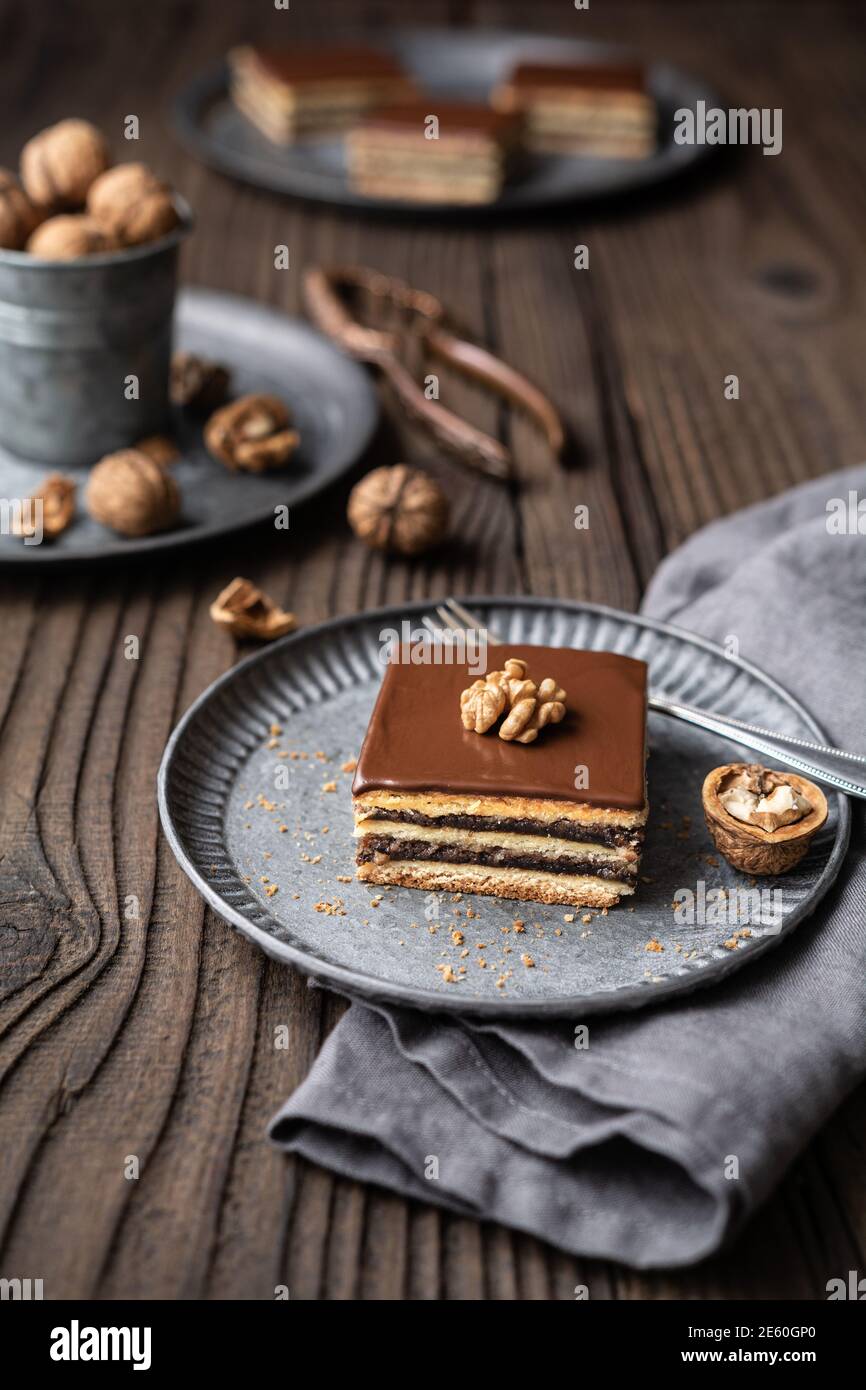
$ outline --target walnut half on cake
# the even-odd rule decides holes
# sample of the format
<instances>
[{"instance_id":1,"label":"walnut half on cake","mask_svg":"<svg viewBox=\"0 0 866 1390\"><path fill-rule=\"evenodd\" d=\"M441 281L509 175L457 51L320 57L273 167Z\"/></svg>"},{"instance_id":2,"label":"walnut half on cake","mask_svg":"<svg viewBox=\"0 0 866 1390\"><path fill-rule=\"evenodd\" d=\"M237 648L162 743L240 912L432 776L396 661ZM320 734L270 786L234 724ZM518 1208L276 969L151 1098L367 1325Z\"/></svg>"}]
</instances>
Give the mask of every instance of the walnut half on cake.
<instances>
[{"instance_id":1,"label":"walnut half on cake","mask_svg":"<svg viewBox=\"0 0 866 1390\"><path fill-rule=\"evenodd\" d=\"M647 668L643 662L611 653L512 645L500 649L506 669L480 677L463 663L419 665L397 659L388 665L352 783L358 877L369 882L602 908L635 891L648 808L645 785ZM461 699L480 679L490 685L490 700L476 690L475 700ZM461 717L477 708L478 719Z\"/></svg>"}]
</instances>

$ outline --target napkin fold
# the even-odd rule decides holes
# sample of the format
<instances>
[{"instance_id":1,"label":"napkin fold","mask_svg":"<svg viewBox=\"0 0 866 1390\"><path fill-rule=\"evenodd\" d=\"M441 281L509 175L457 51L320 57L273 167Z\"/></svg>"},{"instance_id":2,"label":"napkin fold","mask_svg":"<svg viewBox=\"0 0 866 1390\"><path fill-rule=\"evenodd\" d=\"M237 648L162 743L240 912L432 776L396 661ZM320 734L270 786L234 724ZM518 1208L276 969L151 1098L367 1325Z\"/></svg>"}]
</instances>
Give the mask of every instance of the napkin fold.
<instances>
[{"instance_id":1,"label":"napkin fold","mask_svg":"<svg viewBox=\"0 0 866 1390\"><path fill-rule=\"evenodd\" d=\"M866 1071L866 827L862 802L855 802L852 847L835 886L789 940L724 983L665 1005L591 1021L589 1048L575 1049L572 1020L473 1024L355 1001L328 1038L311 1071L270 1124L277 1144L345 1175L532 1233L571 1253L611 1258L640 1268L689 1264L715 1251L766 1197L799 1150ZM822 478L702 529L661 565L646 594L642 611L723 643L734 625L743 655L775 677L816 716L832 743L866 750L866 536L856 534L856 500L866 497L866 467Z\"/></svg>"}]
</instances>

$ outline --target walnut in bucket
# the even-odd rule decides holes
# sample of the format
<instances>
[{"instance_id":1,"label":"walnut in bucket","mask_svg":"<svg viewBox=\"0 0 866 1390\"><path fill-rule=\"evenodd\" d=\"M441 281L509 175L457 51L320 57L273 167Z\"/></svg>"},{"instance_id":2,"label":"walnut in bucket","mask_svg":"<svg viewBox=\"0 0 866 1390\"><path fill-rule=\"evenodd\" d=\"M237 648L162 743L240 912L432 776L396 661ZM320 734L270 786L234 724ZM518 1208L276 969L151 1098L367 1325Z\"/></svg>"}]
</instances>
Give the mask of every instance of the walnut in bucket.
<instances>
[{"instance_id":1,"label":"walnut in bucket","mask_svg":"<svg viewBox=\"0 0 866 1390\"><path fill-rule=\"evenodd\" d=\"M116 249L116 243L109 234L88 216L76 214L62 214L50 218L39 225L29 238L26 247L27 251L36 257L48 260L71 260L91 255L100 254Z\"/></svg>"},{"instance_id":2,"label":"walnut in bucket","mask_svg":"<svg viewBox=\"0 0 866 1390\"><path fill-rule=\"evenodd\" d=\"M300 444L300 435L291 427L289 411L278 398L267 394L252 394L240 398L216 411L207 422L204 432L205 443L211 453L231 469L257 473L284 466Z\"/></svg>"},{"instance_id":3,"label":"walnut in bucket","mask_svg":"<svg viewBox=\"0 0 866 1390\"><path fill-rule=\"evenodd\" d=\"M546 678L538 685L527 677L527 664L519 658L509 657L502 670L489 673L462 692L460 699L461 718L464 728L479 733L486 733L507 709L507 712L499 729L499 738L526 744L536 741L540 731L549 724L561 722L565 714L567 694L553 678Z\"/></svg>"},{"instance_id":4,"label":"walnut in bucket","mask_svg":"<svg viewBox=\"0 0 866 1390\"><path fill-rule=\"evenodd\" d=\"M80 207L85 201L90 185L111 163L107 144L101 132L87 120L69 118L45 129L29 140L22 150L20 163L22 184L28 196L37 205L49 211Z\"/></svg>"},{"instance_id":5,"label":"walnut in bucket","mask_svg":"<svg viewBox=\"0 0 866 1390\"><path fill-rule=\"evenodd\" d=\"M13 174L8 170L0 168L0 247L7 249L20 250L36 227L41 219L41 214L31 201Z\"/></svg>"},{"instance_id":6,"label":"walnut in bucket","mask_svg":"<svg viewBox=\"0 0 866 1390\"><path fill-rule=\"evenodd\" d=\"M120 245L130 246L163 237L177 225L179 218L170 188L143 163L129 162L114 166L95 179L87 192L87 209L92 218Z\"/></svg>"}]
</instances>

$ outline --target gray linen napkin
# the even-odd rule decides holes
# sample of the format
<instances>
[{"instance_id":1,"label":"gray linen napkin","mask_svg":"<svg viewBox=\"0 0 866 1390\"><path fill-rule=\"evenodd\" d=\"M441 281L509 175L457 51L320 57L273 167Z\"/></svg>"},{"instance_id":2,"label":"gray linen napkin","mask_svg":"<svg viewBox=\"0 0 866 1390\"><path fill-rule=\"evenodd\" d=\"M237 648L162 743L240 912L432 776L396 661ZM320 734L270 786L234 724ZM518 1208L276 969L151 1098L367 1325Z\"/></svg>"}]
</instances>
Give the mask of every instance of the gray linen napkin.
<instances>
[{"instance_id":1,"label":"gray linen napkin","mask_svg":"<svg viewBox=\"0 0 866 1390\"><path fill-rule=\"evenodd\" d=\"M588 1049L574 1049L572 1024L504 1022L472 1027L406 1010L354 1004L327 1040L309 1076L272 1121L271 1136L279 1145L346 1175L527 1231L573 1253L609 1257L641 1268L688 1264L717 1249L769 1193L790 1161L866 1070L866 841L862 803L856 803L852 849L834 889L790 940L722 986L695 993L679 1003L593 1021ZM742 654L775 676L817 716L831 740L854 749L866 747L866 536L828 532L827 499L866 495L866 467L826 477L703 529L662 564L646 595L644 611L721 642L734 626ZM730 1155L738 1159L739 1178L728 1177Z\"/></svg>"}]
</instances>

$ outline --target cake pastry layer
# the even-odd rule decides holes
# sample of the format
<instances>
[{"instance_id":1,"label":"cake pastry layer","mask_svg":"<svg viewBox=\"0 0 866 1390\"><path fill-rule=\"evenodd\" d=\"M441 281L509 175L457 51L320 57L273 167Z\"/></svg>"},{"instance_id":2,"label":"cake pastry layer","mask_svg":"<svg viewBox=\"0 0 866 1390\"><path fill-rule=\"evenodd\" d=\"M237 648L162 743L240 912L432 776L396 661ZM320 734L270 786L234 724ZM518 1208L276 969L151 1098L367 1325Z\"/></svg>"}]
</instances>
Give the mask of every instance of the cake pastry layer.
<instances>
[{"instance_id":1,"label":"cake pastry layer","mask_svg":"<svg viewBox=\"0 0 866 1390\"><path fill-rule=\"evenodd\" d=\"M415 85L392 56L364 46L345 47L243 46L233 49L229 55L230 89L234 105L273 142L280 143L340 133L372 107L411 99L418 93Z\"/></svg>"},{"instance_id":2,"label":"cake pastry layer","mask_svg":"<svg viewBox=\"0 0 866 1390\"><path fill-rule=\"evenodd\" d=\"M347 136L347 159L351 185L363 195L421 202L440 201L468 204L494 201L520 155L519 136L522 124L517 116L495 111L484 105L427 98L368 113Z\"/></svg>"},{"instance_id":3,"label":"cake pastry layer","mask_svg":"<svg viewBox=\"0 0 866 1390\"><path fill-rule=\"evenodd\" d=\"M560 153L620 158L643 158L652 153L657 141L657 106L646 89L644 71L637 65L590 66L579 64L519 64L493 94L492 101L497 110L522 113L526 122L526 144L537 153Z\"/></svg>"},{"instance_id":4,"label":"cake pastry layer","mask_svg":"<svg viewBox=\"0 0 866 1390\"><path fill-rule=\"evenodd\" d=\"M357 873L364 881L454 892L480 893L550 903L607 907L636 891L647 812L645 770L646 669L643 663L613 654L508 645L508 653L528 662L533 670L550 672L568 692L568 709L561 723L546 727L536 742L523 746L463 729L459 717L459 694L474 678L465 666L389 664L358 763L353 788Z\"/></svg>"}]
</instances>

